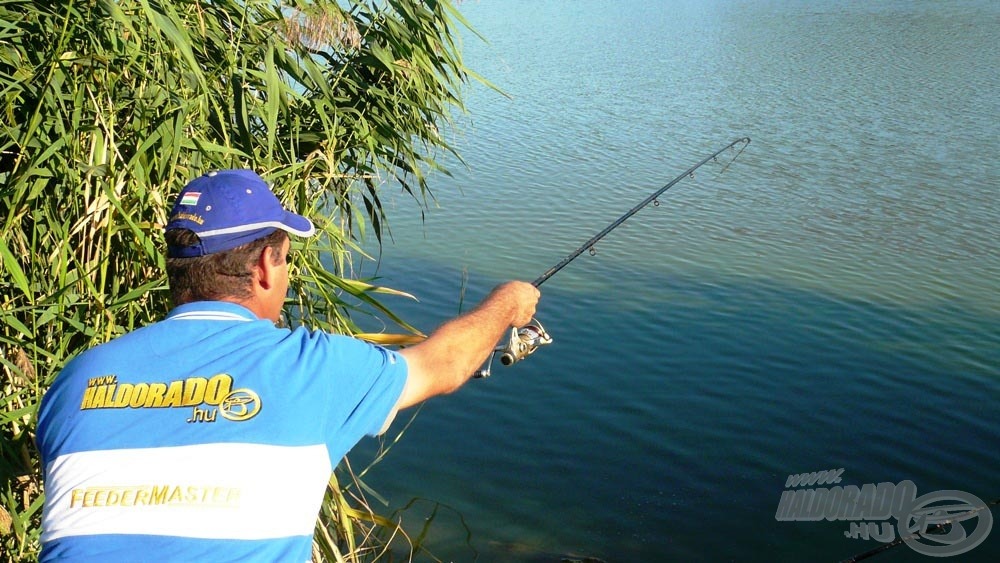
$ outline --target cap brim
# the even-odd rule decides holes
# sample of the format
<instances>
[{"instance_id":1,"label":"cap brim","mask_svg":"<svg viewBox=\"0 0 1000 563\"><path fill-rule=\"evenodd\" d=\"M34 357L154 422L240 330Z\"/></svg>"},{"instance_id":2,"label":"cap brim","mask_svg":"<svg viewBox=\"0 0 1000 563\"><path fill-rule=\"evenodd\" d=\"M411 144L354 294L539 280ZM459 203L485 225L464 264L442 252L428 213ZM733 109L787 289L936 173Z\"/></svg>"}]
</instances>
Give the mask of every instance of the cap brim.
<instances>
[{"instance_id":1,"label":"cap brim","mask_svg":"<svg viewBox=\"0 0 1000 563\"><path fill-rule=\"evenodd\" d=\"M304 237L312 236L315 232L315 227L310 220L300 215L286 211L285 216L282 222L283 226L282 229L289 233Z\"/></svg>"}]
</instances>

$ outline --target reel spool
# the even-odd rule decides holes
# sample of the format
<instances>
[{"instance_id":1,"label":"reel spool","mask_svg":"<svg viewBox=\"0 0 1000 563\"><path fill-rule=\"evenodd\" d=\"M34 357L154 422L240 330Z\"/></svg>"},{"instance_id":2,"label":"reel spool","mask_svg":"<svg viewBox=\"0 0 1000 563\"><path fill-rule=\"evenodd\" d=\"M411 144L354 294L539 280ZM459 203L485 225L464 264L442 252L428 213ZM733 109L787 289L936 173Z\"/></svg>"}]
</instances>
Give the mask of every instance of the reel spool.
<instances>
[{"instance_id":1,"label":"reel spool","mask_svg":"<svg viewBox=\"0 0 1000 563\"><path fill-rule=\"evenodd\" d=\"M550 344L552 339L537 320L533 319L533 323L517 329L512 328L510 338L506 347L502 348L501 364L509 366L523 359L534 352L540 346Z\"/></svg>"},{"instance_id":2,"label":"reel spool","mask_svg":"<svg viewBox=\"0 0 1000 563\"><path fill-rule=\"evenodd\" d=\"M512 328L508 342L495 348L484 366L474 374L475 378L490 377L493 360L497 352L501 353L501 365L508 366L514 364L535 352L539 346L547 345L552 343L552 339L537 319L532 319L531 323L519 328Z\"/></svg>"}]
</instances>

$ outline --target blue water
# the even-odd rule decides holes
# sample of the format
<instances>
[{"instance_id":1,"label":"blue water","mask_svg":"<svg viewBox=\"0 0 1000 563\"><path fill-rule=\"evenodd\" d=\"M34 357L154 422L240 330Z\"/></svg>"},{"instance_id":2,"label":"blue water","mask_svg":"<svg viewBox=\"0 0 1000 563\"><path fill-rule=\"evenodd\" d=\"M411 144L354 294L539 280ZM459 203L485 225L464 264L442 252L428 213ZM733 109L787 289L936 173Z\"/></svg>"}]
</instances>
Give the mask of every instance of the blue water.
<instances>
[{"instance_id":1,"label":"blue water","mask_svg":"<svg viewBox=\"0 0 1000 563\"><path fill-rule=\"evenodd\" d=\"M566 553L615 561L835 561L880 546L879 541L847 538L848 522L783 522L774 517L788 474L844 468L843 484L914 481L920 494L959 489L989 501L1000 497L998 403L1000 399L1000 214L996 199L1000 176L1000 2L809 1L699 2L495 1L461 2L461 11L489 43L464 34L466 62L507 94L472 85L467 92L468 112L449 133L467 165L451 163L453 176L433 176L434 199L422 224L416 202L386 189L392 235L378 265L359 264L359 272L416 295L420 302L390 299L388 305L425 331L482 297L496 282L513 277L532 280L650 193L715 150L744 135L754 140L724 173L708 164L597 244L597 256L583 255L545 284L538 316L556 342L513 367L494 366L493 377L427 403L387 457L364 477L389 503L386 513L421 498L402 517L415 536L438 502L427 544L434 557L449 561L557 561ZM1000 530L981 545L951 561L1000 561ZM873 561L930 560L900 545ZM366 441L351 456L356 467L372 457L378 444Z\"/></svg>"}]
</instances>

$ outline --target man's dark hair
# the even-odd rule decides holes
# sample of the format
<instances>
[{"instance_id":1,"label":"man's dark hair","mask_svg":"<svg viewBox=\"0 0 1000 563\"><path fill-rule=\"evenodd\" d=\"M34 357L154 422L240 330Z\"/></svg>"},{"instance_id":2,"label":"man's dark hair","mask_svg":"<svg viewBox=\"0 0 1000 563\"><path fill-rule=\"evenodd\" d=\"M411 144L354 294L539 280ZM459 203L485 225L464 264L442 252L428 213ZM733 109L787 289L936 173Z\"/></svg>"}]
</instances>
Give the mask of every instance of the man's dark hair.
<instances>
[{"instance_id":1,"label":"man's dark hair","mask_svg":"<svg viewBox=\"0 0 1000 563\"><path fill-rule=\"evenodd\" d=\"M231 299L245 299L251 297L251 268L265 247L271 247L273 251L273 264L280 264L286 258L280 254L283 243L288 234L279 229L266 236L230 250L189 258L167 258L166 263L169 285L175 306L196 301ZM172 229L165 232L167 245L183 247L198 245L198 235L188 229Z\"/></svg>"}]
</instances>

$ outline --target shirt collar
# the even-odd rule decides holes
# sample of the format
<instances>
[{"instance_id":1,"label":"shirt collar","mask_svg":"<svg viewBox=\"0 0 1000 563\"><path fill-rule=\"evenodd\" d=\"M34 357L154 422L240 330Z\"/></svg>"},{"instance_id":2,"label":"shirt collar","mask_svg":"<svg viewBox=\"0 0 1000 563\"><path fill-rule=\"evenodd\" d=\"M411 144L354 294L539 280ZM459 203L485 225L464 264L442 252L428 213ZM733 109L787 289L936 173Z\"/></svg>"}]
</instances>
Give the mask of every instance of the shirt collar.
<instances>
[{"instance_id":1,"label":"shirt collar","mask_svg":"<svg viewBox=\"0 0 1000 563\"><path fill-rule=\"evenodd\" d=\"M237 321L254 321L259 320L255 314L245 307L236 303L221 301L197 301L184 304L176 307L170 311L165 320L204 320Z\"/></svg>"}]
</instances>

